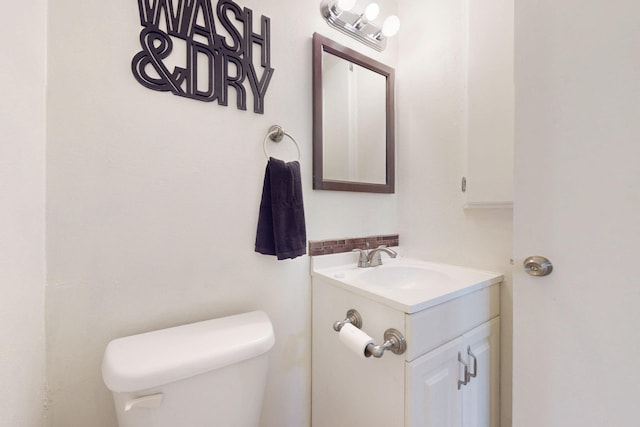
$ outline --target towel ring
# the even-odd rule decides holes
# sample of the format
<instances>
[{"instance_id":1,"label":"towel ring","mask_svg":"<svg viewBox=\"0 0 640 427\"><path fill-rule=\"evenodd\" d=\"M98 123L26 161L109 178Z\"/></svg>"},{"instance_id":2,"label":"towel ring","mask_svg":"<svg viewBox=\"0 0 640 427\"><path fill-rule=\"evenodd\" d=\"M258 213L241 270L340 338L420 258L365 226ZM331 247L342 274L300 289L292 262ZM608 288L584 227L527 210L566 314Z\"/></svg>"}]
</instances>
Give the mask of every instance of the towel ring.
<instances>
[{"instance_id":1,"label":"towel ring","mask_svg":"<svg viewBox=\"0 0 640 427\"><path fill-rule=\"evenodd\" d=\"M263 148L266 158L269 159L270 157L267 150L267 142L269 138L274 142L280 142L286 135L295 145L297 150L298 156L299 161L301 156L300 148L296 140L280 126L278 125L274 125L270 127L268 132L264 139Z\"/></svg>"}]
</instances>

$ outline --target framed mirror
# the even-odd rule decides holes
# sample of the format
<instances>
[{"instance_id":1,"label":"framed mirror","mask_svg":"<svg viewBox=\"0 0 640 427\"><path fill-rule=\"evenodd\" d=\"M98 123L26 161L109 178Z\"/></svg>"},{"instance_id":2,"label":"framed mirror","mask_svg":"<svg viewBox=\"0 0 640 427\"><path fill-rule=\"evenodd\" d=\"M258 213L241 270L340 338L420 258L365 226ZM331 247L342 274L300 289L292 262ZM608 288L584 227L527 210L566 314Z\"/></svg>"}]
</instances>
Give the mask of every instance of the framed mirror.
<instances>
[{"instance_id":1,"label":"framed mirror","mask_svg":"<svg viewBox=\"0 0 640 427\"><path fill-rule=\"evenodd\" d=\"M385 193L393 193L395 189L395 101L394 95L395 79L394 69L314 32L313 39L313 189Z\"/></svg>"}]
</instances>

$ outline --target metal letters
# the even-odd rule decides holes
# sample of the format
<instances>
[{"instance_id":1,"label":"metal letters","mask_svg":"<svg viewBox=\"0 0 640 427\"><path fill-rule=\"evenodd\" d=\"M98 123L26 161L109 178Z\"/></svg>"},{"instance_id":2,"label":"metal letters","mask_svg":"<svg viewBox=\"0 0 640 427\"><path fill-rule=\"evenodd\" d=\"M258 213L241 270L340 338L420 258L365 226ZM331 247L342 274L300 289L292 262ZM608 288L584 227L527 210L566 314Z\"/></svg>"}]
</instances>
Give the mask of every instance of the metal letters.
<instances>
[{"instance_id":1,"label":"metal letters","mask_svg":"<svg viewBox=\"0 0 640 427\"><path fill-rule=\"evenodd\" d=\"M253 33L253 11L247 8L242 8L230 0L218 0L215 10L217 21L214 17L214 0L138 0L140 21L143 28L140 34L141 51L134 56L131 66L133 74L139 83L152 90L171 92L175 95L207 102L217 101L219 105L228 105L230 95L229 88L234 88L237 109L247 110L247 86L253 97L253 112L263 114L265 95L274 71L270 63L270 18L261 15L259 33ZM185 62L177 61L182 66L175 66L171 69L170 63L176 63L176 58L170 57L176 43L184 45Z\"/></svg>"}]
</instances>

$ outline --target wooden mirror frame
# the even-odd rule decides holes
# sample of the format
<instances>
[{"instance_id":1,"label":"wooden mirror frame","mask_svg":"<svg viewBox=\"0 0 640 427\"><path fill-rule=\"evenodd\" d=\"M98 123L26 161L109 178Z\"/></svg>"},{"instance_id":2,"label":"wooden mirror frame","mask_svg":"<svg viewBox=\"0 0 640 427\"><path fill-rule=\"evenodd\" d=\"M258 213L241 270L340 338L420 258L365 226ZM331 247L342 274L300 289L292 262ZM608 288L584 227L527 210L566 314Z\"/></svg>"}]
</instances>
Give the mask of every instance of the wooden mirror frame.
<instances>
[{"instance_id":1,"label":"wooden mirror frame","mask_svg":"<svg viewBox=\"0 0 640 427\"><path fill-rule=\"evenodd\" d=\"M395 73L394 69L362 54L346 47L315 32L313 38L313 189L381 193L395 193ZM326 180L323 175L323 103L322 56L323 52L327 52L382 75L386 78L386 183L382 184L348 181Z\"/></svg>"}]
</instances>

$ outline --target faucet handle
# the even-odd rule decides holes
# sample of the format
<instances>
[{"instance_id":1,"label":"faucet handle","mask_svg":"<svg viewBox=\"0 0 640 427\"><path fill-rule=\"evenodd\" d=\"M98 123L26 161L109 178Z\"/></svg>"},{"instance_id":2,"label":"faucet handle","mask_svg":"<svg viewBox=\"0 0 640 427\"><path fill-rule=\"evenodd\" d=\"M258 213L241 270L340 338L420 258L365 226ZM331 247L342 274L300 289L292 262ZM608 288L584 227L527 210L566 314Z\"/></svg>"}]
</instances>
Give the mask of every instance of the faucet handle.
<instances>
[{"instance_id":1,"label":"faucet handle","mask_svg":"<svg viewBox=\"0 0 640 427\"><path fill-rule=\"evenodd\" d=\"M392 258L396 258L397 252L389 248L385 245L381 245L377 248L369 251L368 260L368 265L371 267L382 265L381 252L385 252Z\"/></svg>"},{"instance_id":2,"label":"faucet handle","mask_svg":"<svg viewBox=\"0 0 640 427\"><path fill-rule=\"evenodd\" d=\"M367 256L368 264L371 267L382 265L382 263L381 254L379 249L383 248L387 248L386 247L385 245L380 245L379 247L371 251L370 252L368 258Z\"/></svg>"},{"instance_id":3,"label":"faucet handle","mask_svg":"<svg viewBox=\"0 0 640 427\"><path fill-rule=\"evenodd\" d=\"M358 248L352 250L352 252L359 252L358 259L357 267L362 268L366 268L368 265L368 255L366 251L366 250Z\"/></svg>"}]
</instances>

